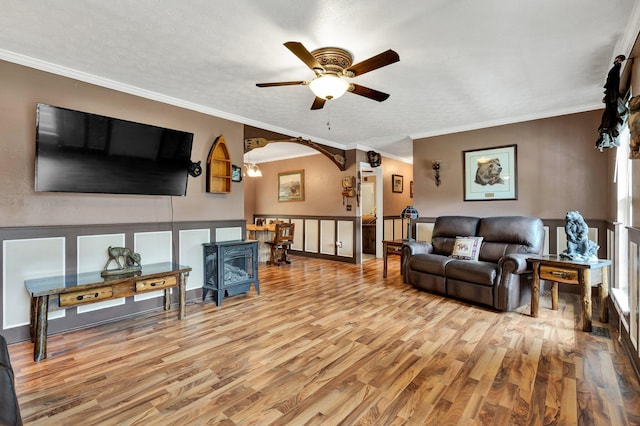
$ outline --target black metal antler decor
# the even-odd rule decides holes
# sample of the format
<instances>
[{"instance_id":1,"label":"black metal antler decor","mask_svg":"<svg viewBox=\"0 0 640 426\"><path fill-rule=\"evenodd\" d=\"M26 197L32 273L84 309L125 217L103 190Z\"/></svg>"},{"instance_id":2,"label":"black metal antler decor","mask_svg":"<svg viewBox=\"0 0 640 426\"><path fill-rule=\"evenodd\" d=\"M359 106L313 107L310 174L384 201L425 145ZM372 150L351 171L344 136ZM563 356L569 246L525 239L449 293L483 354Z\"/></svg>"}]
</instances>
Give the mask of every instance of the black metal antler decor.
<instances>
[{"instance_id":1,"label":"black metal antler decor","mask_svg":"<svg viewBox=\"0 0 640 426\"><path fill-rule=\"evenodd\" d=\"M433 160L432 163L432 168L434 171L435 182L436 186L440 186L441 181L440 178L440 172L439 174L440 168L440 161L438 160Z\"/></svg>"}]
</instances>

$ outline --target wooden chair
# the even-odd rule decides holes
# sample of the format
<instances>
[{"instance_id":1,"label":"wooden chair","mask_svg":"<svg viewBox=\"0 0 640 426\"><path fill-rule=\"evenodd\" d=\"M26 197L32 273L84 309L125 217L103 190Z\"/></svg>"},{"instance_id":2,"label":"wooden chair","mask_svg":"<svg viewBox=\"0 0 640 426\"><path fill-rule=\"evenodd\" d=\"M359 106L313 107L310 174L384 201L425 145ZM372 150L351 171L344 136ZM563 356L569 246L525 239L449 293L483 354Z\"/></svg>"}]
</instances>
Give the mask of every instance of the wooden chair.
<instances>
[{"instance_id":1,"label":"wooden chair","mask_svg":"<svg viewBox=\"0 0 640 426\"><path fill-rule=\"evenodd\" d=\"M275 233L273 241L266 241L265 243L269 245L271 250L270 259L266 264L280 266L281 263L285 263L290 264L291 262L288 258L288 251L293 243L295 224L291 223L277 223L275 227Z\"/></svg>"}]
</instances>

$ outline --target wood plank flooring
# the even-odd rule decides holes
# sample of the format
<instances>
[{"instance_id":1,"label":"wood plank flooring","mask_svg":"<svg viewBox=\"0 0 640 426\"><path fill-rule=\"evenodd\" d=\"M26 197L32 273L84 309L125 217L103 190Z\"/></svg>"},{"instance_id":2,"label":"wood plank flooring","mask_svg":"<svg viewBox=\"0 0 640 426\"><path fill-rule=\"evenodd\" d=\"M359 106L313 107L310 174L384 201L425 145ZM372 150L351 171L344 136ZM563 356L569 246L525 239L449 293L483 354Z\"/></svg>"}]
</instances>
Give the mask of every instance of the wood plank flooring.
<instances>
[{"instance_id":1,"label":"wood plank flooring","mask_svg":"<svg viewBox=\"0 0 640 426\"><path fill-rule=\"evenodd\" d=\"M395 258L390 259L389 278L382 279L382 260L370 260L362 266L292 256L292 265L260 267L261 296L252 288L247 294L225 299L219 308L210 300L188 304L186 321L175 321L175 308L105 325L48 337L48 359L34 363L31 342L9 345L23 419L26 425L495 425L625 425L640 424L640 385L612 330L610 339L581 331L578 295L561 294L559 311L550 311L550 296L541 297L540 318L530 318L528 305L515 312L501 313L426 293L403 284ZM609 327L600 324L594 314L594 327Z\"/></svg>"}]
</instances>

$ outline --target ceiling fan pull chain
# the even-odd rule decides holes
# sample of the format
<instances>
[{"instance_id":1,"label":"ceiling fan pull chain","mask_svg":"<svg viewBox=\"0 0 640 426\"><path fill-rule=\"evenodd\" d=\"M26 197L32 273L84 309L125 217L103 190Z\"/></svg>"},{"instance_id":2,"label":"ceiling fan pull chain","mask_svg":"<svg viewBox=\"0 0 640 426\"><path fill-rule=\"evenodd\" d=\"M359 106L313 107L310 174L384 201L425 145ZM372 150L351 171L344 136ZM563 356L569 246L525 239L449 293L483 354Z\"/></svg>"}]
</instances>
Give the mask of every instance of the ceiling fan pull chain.
<instances>
[{"instance_id":1,"label":"ceiling fan pull chain","mask_svg":"<svg viewBox=\"0 0 640 426\"><path fill-rule=\"evenodd\" d=\"M331 104L329 104L327 108L327 122L326 124L329 131L331 130L330 120Z\"/></svg>"}]
</instances>

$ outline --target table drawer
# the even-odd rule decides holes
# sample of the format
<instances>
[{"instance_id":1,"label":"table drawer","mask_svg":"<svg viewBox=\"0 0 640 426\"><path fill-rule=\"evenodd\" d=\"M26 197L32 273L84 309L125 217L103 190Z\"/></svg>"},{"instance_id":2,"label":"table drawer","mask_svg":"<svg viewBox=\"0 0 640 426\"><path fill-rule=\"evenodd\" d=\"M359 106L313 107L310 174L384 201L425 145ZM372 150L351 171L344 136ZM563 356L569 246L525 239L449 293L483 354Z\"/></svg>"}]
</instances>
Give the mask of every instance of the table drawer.
<instances>
[{"instance_id":1,"label":"table drawer","mask_svg":"<svg viewBox=\"0 0 640 426\"><path fill-rule=\"evenodd\" d=\"M173 287L177 285L177 280L176 276L168 276L164 277L139 281L135 283L135 292L141 292L158 290L170 287Z\"/></svg>"},{"instance_id":2,"label":"table drawer","mask_svg":"<svg viewBox=\"0 0 640 426\"><path fill-rule=\"evenodd\" d=\"M89 290L60 294L59 303L60 308L88 303L92 303L96 301L110 299L113 295L113 291L112 287L102 287Z\"/></svg>"},{"instance_id":3,"label":"table drawer","mask_svg":"<svg viewBox=\"0 0 640 426\"><path fill-rule=\"evenodd\" d=\"M551 266L541 265L539 274L541 279L546 280L559 282L571 284L578 284L578 269L556 267L558 266Z\"/></svg>"}]
</instances>

